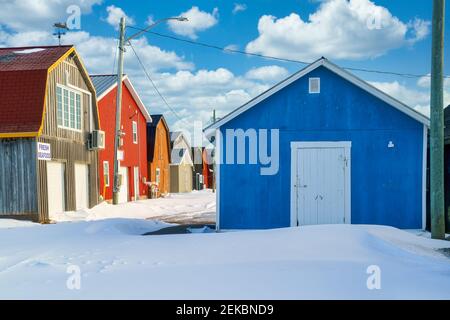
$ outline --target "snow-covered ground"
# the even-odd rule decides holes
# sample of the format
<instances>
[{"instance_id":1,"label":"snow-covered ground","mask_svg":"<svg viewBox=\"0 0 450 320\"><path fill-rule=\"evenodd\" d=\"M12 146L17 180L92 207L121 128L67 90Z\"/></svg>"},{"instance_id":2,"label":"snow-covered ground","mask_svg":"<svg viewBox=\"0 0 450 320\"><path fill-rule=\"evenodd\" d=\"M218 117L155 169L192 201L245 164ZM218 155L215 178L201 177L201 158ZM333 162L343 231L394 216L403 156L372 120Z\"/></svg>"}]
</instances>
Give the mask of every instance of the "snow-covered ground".
<instances>
[{"instance_id":1,"label":"snow-covered ground","mask_svg":"<svg viewBox=\"0 0 450 320\"><path fill-rule=\"evenodd\" d=\"M0 298L53 299L266 299L450 299L450 260L437 250L450 247L450 242L432 240L422 236L388 227L339 225L333 226L319 226L262 231L146 236L141 234L165 228L167 224L152 220L139 219L176 211L186 212L186 202L196 207L190 213L209 211L212 207L207 198L212 196L194 193L156 201L158 209L146 202L132 203L122 206L128 218L109 218L121 214L111 205L109 211L87 213L84 221L75 221L44 225L0 219ZM380 290L368 290L367 283L369 266L380 272ZM78 270L80 274L80 289L76 289ZM204 195L203 205L197 204Z\"/></svg>"},{"instance_id":2,"label":"snow-covered ground","mask_svg":"<svg viewBox=\"0 0 450 320\"><path fill-rule=\"evenodd\" d=\"M183 194L171 194L164 198L144 200L132 202L116 205L112 205L105 202L91 209L81 210L74 212L66 212L57 215L51 218L57 222L70 221L87 221L114 218L147 219L152 218L172 220L180 219L199 220L215 221L215 199L216 195L210 190L204 190Z\"/></svg>"}]
</instances>

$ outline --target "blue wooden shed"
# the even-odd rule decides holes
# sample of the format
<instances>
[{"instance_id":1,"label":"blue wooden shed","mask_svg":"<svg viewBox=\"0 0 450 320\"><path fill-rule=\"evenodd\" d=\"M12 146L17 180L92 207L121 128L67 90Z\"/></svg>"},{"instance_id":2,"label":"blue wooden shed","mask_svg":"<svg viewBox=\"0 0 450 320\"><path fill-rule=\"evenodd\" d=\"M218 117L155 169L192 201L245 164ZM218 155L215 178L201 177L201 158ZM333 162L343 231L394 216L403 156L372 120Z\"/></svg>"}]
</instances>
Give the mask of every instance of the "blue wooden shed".
<instances>
[{"instance_id":1,"label":"blue wooden shed","mask_svg":"<svg viewBox=\"0 0 450 320\"><path fill-rule=\"evenodd\" d=\"M215 136L216 149L217 203L217 229L261 229L320 224L370 224L387 225L404 229L415 229L426 228L426 202L427 134L430 119L327 60L323 57L229 114L206 129L209 135ZM244 147L243 155L239 145Z\"/></svg>"}]
</instances>

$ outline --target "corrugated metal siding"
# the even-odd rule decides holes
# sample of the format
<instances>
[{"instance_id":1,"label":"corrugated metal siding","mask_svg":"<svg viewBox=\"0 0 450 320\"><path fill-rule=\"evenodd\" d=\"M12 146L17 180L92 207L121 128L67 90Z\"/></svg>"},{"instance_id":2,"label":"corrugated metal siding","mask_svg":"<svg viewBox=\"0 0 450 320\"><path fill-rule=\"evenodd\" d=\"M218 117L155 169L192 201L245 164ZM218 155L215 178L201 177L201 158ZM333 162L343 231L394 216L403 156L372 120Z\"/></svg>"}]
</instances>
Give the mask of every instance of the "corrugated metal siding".
<instances>
[{"instance_id":1,"label":"corrugated metal siding","mask_svg":"<svg viewBox=\"0 0 450 320\"><path fill-rule=\"evenodd\" d=\"M66 175L65 179L66 187L66 210L76 210L76 203L74 167L75 163L81 163L88 164L89 168L89 200L90 208L98 203L99 192L98 181L98 151L88 151L87 144L91 114L88 109L90 96L86 93L82 93L82 132L59 128L57 124L56 85L61 84L66 86L68 84L92 93L92 101L94 121L95 128L98 129L98 125L97 114L95 108L96 104L94 92L86 85L86 80L80 71L78 62L74 58L70 57L58 65L49 75L47 89L46 111L45 115L43 133L37 140L51 145L52 160L64 162L66 166ZM37 168L38 177L39 177L37 190L39 195L39 201L38 209L41 221L46 222L49 220L48 211L47 172L46 161L39 160ZM70 77L67 79L66 73Z\"/></svg>"},{"instance_id":2,"label":"corrugated metal siding","mask_svg":"<svg viewBox=\"0 0 450 320\"><path fill-rule=\"evenodd\" d=\"M28 139L0 139L0 216L5 215L35 215L37 219L38 212L37 203L36 174L36 140L32 138Z\"/></svg>"}]
</instances>

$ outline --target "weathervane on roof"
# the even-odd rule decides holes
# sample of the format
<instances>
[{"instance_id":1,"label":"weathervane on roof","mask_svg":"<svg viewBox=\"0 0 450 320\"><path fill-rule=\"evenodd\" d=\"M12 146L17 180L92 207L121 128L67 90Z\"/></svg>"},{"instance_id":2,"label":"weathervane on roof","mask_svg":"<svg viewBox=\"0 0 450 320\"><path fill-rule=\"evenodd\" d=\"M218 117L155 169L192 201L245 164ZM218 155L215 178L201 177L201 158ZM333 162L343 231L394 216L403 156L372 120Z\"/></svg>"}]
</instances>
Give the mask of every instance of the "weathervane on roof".
<instances>
[{"instance_id":1,"label":"weathervane on roof","mask_svg":"<svg viewBox=\"0 0 450 320\"><path fill-rule=\"evenodd\" d=\"M59 23L55 23L53 26L55 29L55 33L54 31L53 35L58 37L59 44L61 47L61 37L66 34L65 30L69 30L66 23L62 23L58 22Z\"/></svg>"}]
</instances>

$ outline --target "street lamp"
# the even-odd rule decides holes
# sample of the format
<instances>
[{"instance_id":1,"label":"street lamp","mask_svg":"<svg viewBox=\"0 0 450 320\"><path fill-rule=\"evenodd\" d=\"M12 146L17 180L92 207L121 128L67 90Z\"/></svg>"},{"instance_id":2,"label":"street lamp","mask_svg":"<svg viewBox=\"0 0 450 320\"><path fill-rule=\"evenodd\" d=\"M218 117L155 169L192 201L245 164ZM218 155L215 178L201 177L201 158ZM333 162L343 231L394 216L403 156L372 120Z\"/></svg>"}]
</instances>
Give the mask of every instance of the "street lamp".
<instances>
[{"instance_id":1,"label":"street lamp","mask_svg":"<svg viewBox=\"0 0 450 320\"><path fill-rule=\"evenodd\" d=\"M165 21L172 20L184 22L189 20L185 17L173 17L161 19L144 29L134 34L127 38L125 38L125 30L126 26L125 21L125 17L122 17L120 21L119 30L120 34L119 39L119 44L118 48L119 50L118 67L117 84L116 107L115 139L114 150L114 166L113 189L113 204L118 204L119 196L119 173L118 175L119 167L118 152L121 136L121 130L120 126L121 120L121 109L122 87L124 56L125 44L156 26Z\"/></svg>"}]
</instances>

